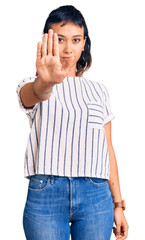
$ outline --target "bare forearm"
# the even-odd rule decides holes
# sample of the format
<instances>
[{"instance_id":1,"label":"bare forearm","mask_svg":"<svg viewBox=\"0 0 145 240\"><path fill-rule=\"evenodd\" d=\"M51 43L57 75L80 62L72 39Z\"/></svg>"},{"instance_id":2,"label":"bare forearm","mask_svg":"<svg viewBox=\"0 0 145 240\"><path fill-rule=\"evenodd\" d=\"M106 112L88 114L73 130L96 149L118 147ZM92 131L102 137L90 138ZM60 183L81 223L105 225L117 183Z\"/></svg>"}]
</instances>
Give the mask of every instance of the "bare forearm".
<instances>
[{"instance_id":1,"label":"bare forearm","mask_svg":"<svg viewBox=\"0 0 145 240\"><path fill-rule=\"evenodd\" d=\"M113 197L114 202L120 202L122 200L120 188L119 179L118 170L117 163L114 150L112 145L111 145L108 150L109 150L110 167L110 177L109 181L108 181L111 192L111 193Z\"/></svg>"},{"instance_id":2,"label":"bare forearm","mask_svg":"<svg viewBox=\"0 0 145 240\"><path fill-rule=\"evenodd\" d=\"M33 89L33 93L36 94L41 101L47 100L51 95L51 92L50 92L55 84L56 83L50 82L48 83L47 81L46 83L43 81L38 77L38 79L37 77L33 83L32 87Z\"/></svg>"},{"instance_id":3,"label":"bare forearm","mask_svg":"<svg viewBox=\"0 0 145 240\"><path fill-rule=\"evenodd\" d=\"M47 86L47 88L46 89L46 85L42 84L42 83L38 77L34 82L31 82L26 84L21 88L20 92L20 96L21 100L26 108L31 108L37 103L46 100L51 96L52 92L48 92L53 88L53 85Z\"/></svg>"}]
</instances>

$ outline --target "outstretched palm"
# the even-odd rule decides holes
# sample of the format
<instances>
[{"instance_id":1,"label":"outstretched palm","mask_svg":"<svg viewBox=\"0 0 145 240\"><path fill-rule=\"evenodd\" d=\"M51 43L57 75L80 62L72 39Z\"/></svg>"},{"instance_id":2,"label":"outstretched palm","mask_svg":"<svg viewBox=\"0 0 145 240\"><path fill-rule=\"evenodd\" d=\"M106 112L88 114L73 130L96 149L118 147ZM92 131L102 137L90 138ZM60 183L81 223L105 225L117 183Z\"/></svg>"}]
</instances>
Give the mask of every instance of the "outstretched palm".
<instances>
[{"instance_id":1,"label":"outstretched palm","mask_svg":"<svg viewBox=\"0 0 145 240\"><path fill-rule=\"evenodd\" d=\"M43 41L43 43L39 42L38 41L37 49L37 53L36 66L37 72L42 81L49 84L52 83L61 83L65 77L66 77L68 72L74 63L72 58L68 58L70 59L67 61L65 61L65 65L63 66L60 61L59 52L58 38L57 33L54 33L53 35L53 30L51 29L49 29L48 34L44 34Z\"/></svg>"}]
</instances>

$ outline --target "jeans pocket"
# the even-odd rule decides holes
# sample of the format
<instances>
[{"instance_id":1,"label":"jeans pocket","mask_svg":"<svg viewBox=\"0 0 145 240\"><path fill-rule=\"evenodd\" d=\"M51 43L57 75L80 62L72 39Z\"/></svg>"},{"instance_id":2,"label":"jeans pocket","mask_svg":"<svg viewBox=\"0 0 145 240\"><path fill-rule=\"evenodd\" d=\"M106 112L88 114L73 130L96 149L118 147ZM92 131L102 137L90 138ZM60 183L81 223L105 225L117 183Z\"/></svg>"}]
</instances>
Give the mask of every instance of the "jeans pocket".
<instances>
[{"instance_id":1,"label":"jeans pocket","mask_svg":"<svg viewBox=\"0 0 145 240\"><path fill-rule=\"evenodd\" d=\"M100 178L92 177L90 177L88 178L91 184L96 185L98 186L103 185L108 183L108 179Z\"/></svg>"},{"instance_id":2,"label":"jeans pocket","mask_svg":"<svg viewBox=\"0 0 145 240\"><path fill-rule=\"evenodd\" d=\"M50 182L50 177L43 176L38 174L37 174L35 175L34 175L30 177L28 189L32 191L38 191L36 192L40 191L39 192L44 190L49 186Z\"/></svg>"}]
</instances>

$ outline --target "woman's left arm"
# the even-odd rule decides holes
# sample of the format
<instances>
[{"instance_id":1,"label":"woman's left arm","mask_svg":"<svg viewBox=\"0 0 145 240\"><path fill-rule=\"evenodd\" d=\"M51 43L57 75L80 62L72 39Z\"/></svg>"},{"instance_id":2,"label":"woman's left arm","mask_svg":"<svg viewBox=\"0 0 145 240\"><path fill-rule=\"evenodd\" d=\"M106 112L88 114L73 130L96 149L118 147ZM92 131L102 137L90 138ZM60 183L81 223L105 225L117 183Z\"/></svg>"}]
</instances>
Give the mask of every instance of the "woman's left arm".
<instances>
[{"instance_id":1,"label":"woman's left arm","mask_svg":"<svg viewBox=\"0 0 145 240\"><path fill-rule=\"evenodd\" d=\"M120 186L119 181L118 170L117 163L114 150L113 148L111 136L111 121L110 121L104 125L105 133L107 144L109 156L110 166L110 174L108 182L114 202L121 202L122 199L121 194ZM116 226L116 228L113 227L114 233L117 238L118 239L122 240L127 238L128 232L128 224L124 215L123 209L119 207L118 207L114 209L114 218ZM121 237L118 237L119 236Z\"/></svg>"},{"instance_id":2,"label":"woman's left arm","mask_svg":"<svg viewBox=\"0 0 145 240\"><path fill-rule=\"evenodd\" d=\"M113 148L111 136L111 121L104 125L105 133L107 144L109 156L110 166L110 175L109 179L111 179L108 181L109 185L112 195L114 202L121 202L122 199L121 194L119 182L118 171L117 163L114 150Z\"/></svg>"}]
</instances>

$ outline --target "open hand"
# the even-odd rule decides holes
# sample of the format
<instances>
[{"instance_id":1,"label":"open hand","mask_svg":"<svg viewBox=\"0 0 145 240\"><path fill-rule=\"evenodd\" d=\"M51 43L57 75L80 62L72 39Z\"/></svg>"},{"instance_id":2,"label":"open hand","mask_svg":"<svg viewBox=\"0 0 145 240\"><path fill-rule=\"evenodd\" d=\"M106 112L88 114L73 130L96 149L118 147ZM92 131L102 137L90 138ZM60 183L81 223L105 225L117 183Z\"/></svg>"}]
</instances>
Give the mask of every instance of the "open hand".
<instances>
[{"instance_id":1,"label":"open hand","mask_svg":"<svg viewBox=\"0 0 145 240\"><path fill-rule=\"evenodd\" d=\"M59 48L58 37L57 33L55 33L54 34L53 29L49 29L48 34L44 34L43 39L43 43L39 42L38 41L37 48L37 54L36 65L37 73L42 81L47 84L48 82L50 87L50 83L55 84L61 83L66 76L70 69L75 63L73 57L68 59L69 60L65 61L64 65L61 64L59 54Z\"/></svg>"}]
</instances>

